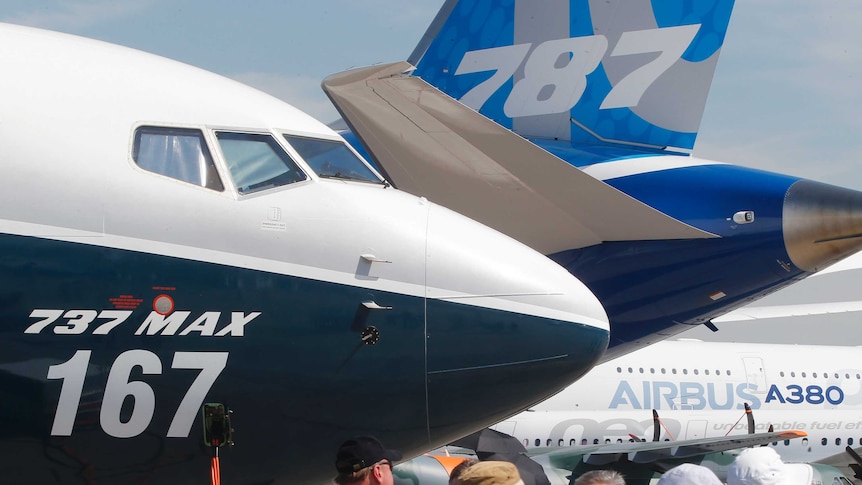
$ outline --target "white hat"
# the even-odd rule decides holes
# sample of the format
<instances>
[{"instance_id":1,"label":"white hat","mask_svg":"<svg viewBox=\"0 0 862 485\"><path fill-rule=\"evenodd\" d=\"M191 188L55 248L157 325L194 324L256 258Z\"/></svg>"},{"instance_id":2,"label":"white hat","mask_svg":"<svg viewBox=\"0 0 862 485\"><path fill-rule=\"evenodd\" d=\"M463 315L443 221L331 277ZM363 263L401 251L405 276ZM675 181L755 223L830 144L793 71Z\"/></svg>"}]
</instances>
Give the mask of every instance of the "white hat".
<instances>
[{"instance_id":1,"label":"white hat","mask_svg":"<svg viewBox=\"0 0 862 485\"><path fill-rule=\"evenodd\" d=\"M784 464L777 452L772 447L757 447L744 450L727 469L727 485L811 485L813 473L811 466L804 464Z\"/></svg>"},{"instance_id":2,"label":"white hat","mask_svg":"<svg viewBox=\"0 0 862 485\"><path fill-rule=\"evenodd\" d=\"M665 472L659 480L657 485L689 485L693 484L702 485L722 485L722 483L712 471L706 467L689 463L685 463Z\"/></svg>"}]
</instances>

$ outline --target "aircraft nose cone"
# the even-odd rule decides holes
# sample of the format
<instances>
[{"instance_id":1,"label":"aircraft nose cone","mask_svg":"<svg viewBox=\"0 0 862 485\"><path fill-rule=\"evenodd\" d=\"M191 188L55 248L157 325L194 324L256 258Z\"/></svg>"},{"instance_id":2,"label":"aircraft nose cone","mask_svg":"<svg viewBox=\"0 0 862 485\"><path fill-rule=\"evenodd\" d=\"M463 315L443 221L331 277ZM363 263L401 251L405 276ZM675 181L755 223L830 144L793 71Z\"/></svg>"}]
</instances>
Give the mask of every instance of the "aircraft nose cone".
<instances>
[{"instance_id":1,"label":"aircraft nose cone","mask_svg":"<svg viewBox=\"0 0 862 485\"><path fill-rule=\"evenodd\" d=\"M498 421L560 390L587 372L603 354L608 343L609 327L607 316L599 301L581 282L560 266L539 253L510 238L436 206L430 217L427 270L427 405L429 432L432 442L441 444Z\"/></svg>"},{"instance_id":2,"label":"aircraft nose cone","mask_svg":"<svg viewBox=\"0 0 862 485\"><path fill-rule=\"evenodd\" d=\"M835 262L862 249L862 192L807 180L801 180L794 183L787 191L783 209L783 230L786 249L793 263L802 270L813 272L818 271Z\"/></svg>"}]
</instances>

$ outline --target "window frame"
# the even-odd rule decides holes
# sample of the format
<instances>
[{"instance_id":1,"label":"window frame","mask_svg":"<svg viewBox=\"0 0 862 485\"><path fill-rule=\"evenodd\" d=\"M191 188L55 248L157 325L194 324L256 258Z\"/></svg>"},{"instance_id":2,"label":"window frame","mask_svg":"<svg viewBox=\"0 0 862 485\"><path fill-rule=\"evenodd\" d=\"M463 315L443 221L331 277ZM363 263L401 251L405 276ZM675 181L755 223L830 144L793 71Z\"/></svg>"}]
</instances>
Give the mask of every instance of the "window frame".
<instances>
[{"instance_id":1,"label":"window frame","mask_svg":"<svg viewBox=\"0 0 862 485\"><path fill-rule=\"evenodd\" d=\"M281 142L287 145L291 154L296 156L303 163L303 167L312 174L319 180L331 180L347 182L356 182L365 184L382 185L387 187L391 185L381 172L379 171L367 160L349 143L342 137L338 135L332 136L326 136L319 134L310 133L293 130L274 130L278 134ZM288 137L307 138L341 143L369 170L378 178L378 181L357 180L328 177L322 177L314 169L290 142Z\"/></svg>"},{"instance_id":2,"label":"window frame","mask_svg":"<svg viewBox=\"0 0 862 485\"><path fill-rule=\"evenodd\" d=\"M214 148L213 152L221 171L229 182L229 188L239 200L251 198L270 193L274 190L284 190L305 185L313 180L318 180L316 174L310 169L302 158L286 143L280 135L283 130L256 130L252 129L221 126L210 126L207 130L212 144ZM303 175L304 179L286 184L266 188L246 193L241 192L232 172L227 159L223 151L218 137L218 133L226 133L238 135L267 136L275 143Z\"/></svg>"},{"instance_id":3,"label":"window frame","mask_svg":"<svg viewBox=\"0 0 862 485\"><path fill-rule=\"evenodd\" d=\"M205 190L209 193L220 194L230 193L225 185L224 174L219 165L219 161L213 151L206 127L197 125L187 125L153 122L141 122L132 126L131 131L128 159L129 164L137 171L179 183L187 187L194 187ZM202 154L208 163L208 168L212 168L215 179L204 184L200 184L143 166L138 162L142 135L148 131L152 134L176 135L182 133L197 135L201 143ZM218 187L212 186L212 182L218 182Z\"/></svg>"}]
</instances>

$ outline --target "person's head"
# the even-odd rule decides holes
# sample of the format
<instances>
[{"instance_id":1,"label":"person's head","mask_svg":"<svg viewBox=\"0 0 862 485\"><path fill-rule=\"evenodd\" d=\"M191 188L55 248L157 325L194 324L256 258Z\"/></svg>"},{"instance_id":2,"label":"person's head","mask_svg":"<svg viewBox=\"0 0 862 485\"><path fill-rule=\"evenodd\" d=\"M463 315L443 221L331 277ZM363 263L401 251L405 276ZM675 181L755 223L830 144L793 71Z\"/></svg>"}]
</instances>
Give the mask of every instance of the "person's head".
<instances>
[{"instance_id":1,"label":"person's head","mask_svg":"<svg viewBox=\"0 0 862 485\"><path fill-rule=\"evenodd\" d=\"M574 485L625 485L624 477L618 472L611 470L593 470L583 474L575 480Z\"/></svg>"},{"instance_id":2,"label":"person's head","mask_svg":"<svg viewBox=\"0 0 862 485\"><path fill-rule=\"evenodd\" d=\"M706 467L689 463L685 463L669 470L662 475L657 485L688 485L692 484L703 485L722 485L722 483L712 471Z\"/></svg>"},{"instance_id":3,"label":"person's head","mask_svg":"<svg viewBox=\"0 0 862 485\"><path fill-rule=\"evenodd\" d=\"M772 447L757 447L744 450L727 469L727 485L810 485L813 472L809 464L784 464L777 452Z\"/></svg>"},{"instance_id":4,"label":"person's head","mask_svg":"<svg viewBox=\"0 0 862 485\"><path fill-rule=\"evenodd\" d=\"M396 450L385 449L381 442L372 436L360 436L343 442L338 450L335 463L338 474L334 480L337 485L360 484L369 483L391 485L394 481L392 473L393 462L402 459L402 454Z\"/></svg>"},{"instance_id":5,"label":"person's head","mask_svg":"<svg viewBox=\"0 0 862 485\"><path fill-rule=\"evenodd\" d=\"M461 472L454 482L454 485L524 485L516 466L512 463L499 461L482 461L469 466Z\"/></svg>"},{"instance_id":6,"label":"person's head","mask_svg":"<svg viewBox=\"0 0 862 485\"><path fill-rule=\"evenodd\" d=\"M456 481L467 468L479 462L478 459L470 458L466 459L454 467L451 472L449 478L449 485L455 485Z\"/></svg>"}]
</instances>

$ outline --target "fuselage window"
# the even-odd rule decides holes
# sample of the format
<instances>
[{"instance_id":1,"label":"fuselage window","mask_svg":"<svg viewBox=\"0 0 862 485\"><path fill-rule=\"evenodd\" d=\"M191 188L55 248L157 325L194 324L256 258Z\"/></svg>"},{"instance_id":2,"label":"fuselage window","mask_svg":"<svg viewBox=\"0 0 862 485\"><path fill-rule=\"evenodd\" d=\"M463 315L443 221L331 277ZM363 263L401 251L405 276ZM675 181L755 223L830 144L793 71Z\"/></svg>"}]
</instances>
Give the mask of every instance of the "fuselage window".
<instances>
[{"instance_id":1,"label":"fuselage window","mask_svg":"<svg viewBox=\"0 0 862 485\"><path fill-rule=\"evenodd\" d=\"M661 368L661 374L664 374L662 375L666 374L666 370L665 368Z\"/></svg>"},{"instance_id":2,"label":"fuselage window","mask_svg":"<svg viewBox=\"0 0 862 485\"><path fill-rule=\"evenodd\" d=\"M541 440L537 438L536 440L535 438L535 446L537 447L541 446Z\"/></svg>"},{"instance_id":3,"label":"fuselage window","mask_svg":"<svg viewBox=\"0 0 862 485\"><path fill-rule=\"evenodd\" d=\"M835 438L835 444L836 446L840 446L841 442L841 438L839 437L840 438Z\"/></svg>"},{"instance_id":4,"label":"fuselage window","mask_svg":"<svg viewBox=\"0 0 862 485\"><path fill-rule=\"evenodd\" d=\"M617 371L618 373L622 373L622 369L621 367L617 367Z\"/></svg>"},{"instance_id":5,"label":"fuselage window","mask_svg":"<svg viewBox=\"0 0 862 485\"><path fill-rule=\"evenodd\" d=\"M806 376L807 378L806 372L802 372L801 375L801 377L805 378Z\"/></svg>"},{"instance_id":6,"label":"fuselage window","mask_svg":"<svg viewBox=\"0 0 862 485\"><path fill-rule=\"evenodd\" d=\"M688 370L687 369L683 369L683 374L686 375L688 374Z\"/></svg>"},{"instance_id":7,"label":"fuselage window","mask_svg":"<svg viewBox=\"0 0 862 485\"><path fill-rule=\"evenodd\" d=\"M790 373L791 377L795 377L796 376L795 371L793 371Z\"/></svg>"},{"instance_id":8,"label":"fuselage window","mask_svg":"<svg viewBox=\"0 0 862 485\"><path fill-rule=\"evenodd\" d=\"M331 178L378 183L384 183L376 174L341 141L293 136L285 134L285 138L317 174L322 178Z\"/></svg>"},{"instance_id":9,"label":"fuselage window","mask_svg":"<svg viewBox=\"0 0 862 485\"><path fill-rule=\"evenodd\" d=\"M270 135L224 132L217 132L216 135L229 170L232 177L240 194L248 194L305 180L306 176L288 155Z\"/></svg>"},{"instance_id":10,"label":"fuselage window","mask_svg":"<svg viewBox=\"0 0 862 485\"><path fill-rule=\"evenodd\" d=\"M785 446L789 446L790 442L790 441L791 440L787 439L783 441Z\"/></svg>"},{"instance_id":11,"label":"fuselage window","mask_svg":"<svg viewBox=\"0 0 862 485\"><path fill-rule=\"evenodd\" d=\"M142 169L196 185L223 192L224 188L215 167L201 130L149 126L142 126L135 131L133 149L133 160Z\"/></svg>"},{"instance_id":12,"label":"fuselage window","mask_svg":"<svg viewBox=\"0 0 862 485\"><path fill-rule=\"evenodd\" d=\"M823 446L827 445L828 441L828 439L824 437L824 438L821 439L821 443Z\"/></svg>"},{"instance_id":13,"label":"fuselage window","mask_svg":"<svg viewBox=\"0 0 862 485\"><path fill-rule=\"evenodd\" d=\"M854 442L854 440L851 436L851 438L848 438L847 442L849 446L852 446Z\"/></svg>"},{"instance_id":14,"label":"fuselage window","mask_svg":"<svg viewBox=\"0 0 862 485\"><path fill-rule=\"evenodd\" d=\"M817 374L815 371L813 374L812 372L812 377L815 378L817 378Z\"/></svg>"},{"instance_id":15,"label":"fuselage window","mask_svg":"<svg viewBox=\"0 0 862 485\"><path fill-rule=\"evenodd\" d=\"M780 377L785 377L785 375L784 371L780 371Z\"/></svg>"},{"instance_id":16,"label":"fuselage window","mask_svg":"<svg viewBox=\"0 0 862 485\"><path fill-rule=\"evenodd\" d=\"M707 368L705 371L705 375L710 375L710 372Z\"/></svg>"}]
</instances>

